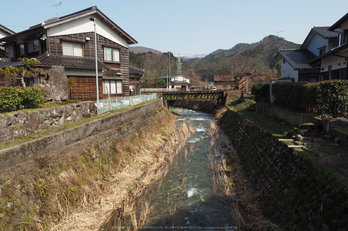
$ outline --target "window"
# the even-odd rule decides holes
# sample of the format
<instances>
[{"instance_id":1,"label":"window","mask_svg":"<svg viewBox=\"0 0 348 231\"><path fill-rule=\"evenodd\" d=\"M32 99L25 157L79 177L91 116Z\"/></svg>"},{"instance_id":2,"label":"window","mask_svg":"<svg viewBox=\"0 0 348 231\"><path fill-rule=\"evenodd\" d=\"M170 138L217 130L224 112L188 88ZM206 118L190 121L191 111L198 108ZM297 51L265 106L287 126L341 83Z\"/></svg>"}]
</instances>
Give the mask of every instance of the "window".
<instances>
[{"instance_id":1,"label":"window","mask_svg":"<svg viewBox=\"0 0 348 231\"><path fill-rule=\"evenodd\" d=\"M120 50L116 48L114 48L104 47L104 61L120 62Z\"/></svg>"},{"instance_id":2,"label":"window","mask_svg":"<svg viewBox=\"0 0 348 231\"><path fill-rule=\"evenodd\" d=\"M285 65L286 61L285 58L283 58L283 62Z\"/></svg>"},{"instance_id":3,"label":"window","mask_svg":"<svg viewBox=\"0 0 348 231\"><path fill-rule=\"evenodd\" d=\"M78 43L68 42L63 41L63 55L68 56L77 56L82 57L83 55L82 48L83 50L82 44Z\"/></svg>"},{"instance_id":4,"label":"window","mask_svg":"<svg viewBox=\"0 0 348 231\"><path fill-rule=\"evenodd\" d=\"M103 94L107 95L108 94L122 94L122 80L103 80Z\"/></svg>"},{"instance_id":5,"label":"window","mask_svg":"<svg viewBox=\"0 0 348 231\"><path fill-rule=\"evenodd\" d=\"M33 41L28 41L28 53L38 52L39 50L39 40L31 40Z\"/></svg>"},{"instance_id":6,"label":"window","mask_svg":"<svg viewBox=\"0 0 348 231\"><path fill-rule=\"evenodd\" d=\"M9 58L15 58L14 50L13 46L10 46L6 47L6 53L7 53Z\"/></svg>"},{"instance_id":7,"label":"window","mask_svg":"<svg viewBox=\"0 0 348 231\"><path fill-rule=\"evenodd\" d=\"M345 31L344 29L342 40L342 44L344 44L348 43L348 29L346 29Z\"/></svg>"},{"instance_id":8,"label":"window","mask_svg":"<svg viewBox=\"0 0 348 231\"><path fill-rule=\"evenodd\" d=\"M320 48L319 49L319 56L323 55L324 53L325 55L326 47L322 47Z\"/></svg>"},{"instance_id":9,"label":"window","mask_svg":"<svg viewBox=\"0 0 348 231\"><path fill-rule=\"evenodd\" d=\"M339 45L344 45L342 44L348 43L348 29L347 29L342 32L338 34L338 41Z\"/></svg>"},{"instance_id":10,"label":"window","mask_svg":"<svg viewBox=\"0 0 348 231\"><path fill-rule=\"evenodd\" d=\"M24 44L20 44L19 47L19 52L20 56L24 56L25 54L25 45Z\"/></svg>"}]
</instances>

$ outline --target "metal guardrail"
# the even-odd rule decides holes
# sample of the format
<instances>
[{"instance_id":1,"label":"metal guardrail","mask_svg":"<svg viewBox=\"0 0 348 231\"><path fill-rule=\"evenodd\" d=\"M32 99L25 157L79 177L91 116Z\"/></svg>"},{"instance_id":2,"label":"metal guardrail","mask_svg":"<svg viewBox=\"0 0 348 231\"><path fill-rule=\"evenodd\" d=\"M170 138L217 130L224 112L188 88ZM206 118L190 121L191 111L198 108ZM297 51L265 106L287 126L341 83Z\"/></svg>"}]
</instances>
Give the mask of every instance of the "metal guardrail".
<instances>
[{"instance_id":1,"label":"metal guardrail","mask_svg":"<svg viewBox=\"0 0 348 231\"><path fill-rule=\"evenodd\" d=\"M100 106L99 104L98 114L101 114L106 112L123 108L143 103L144 102L156 99L157 96L155 92L154 94L150 94L134 96L117 98L111 98L100 100L99 101Z\"/></svg>"}]
</instances>

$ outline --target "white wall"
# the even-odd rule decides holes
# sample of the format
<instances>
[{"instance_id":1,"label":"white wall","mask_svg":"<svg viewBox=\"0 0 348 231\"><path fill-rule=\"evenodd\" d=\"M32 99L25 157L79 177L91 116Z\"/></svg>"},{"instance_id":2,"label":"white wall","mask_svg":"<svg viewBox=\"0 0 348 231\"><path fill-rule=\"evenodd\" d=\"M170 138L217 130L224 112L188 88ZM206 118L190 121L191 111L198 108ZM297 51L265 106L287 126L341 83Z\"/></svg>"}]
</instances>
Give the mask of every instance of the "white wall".
<instances>
[{"instance_id":1,"label":"white wall","mask_svg":"<svg viewBox=\"0 0 348 231\"><path fill-rule=\"evenodd\" d=\"M92 16L91 15L82 18L71 21L65 23L48 29L47 31L47 35L48 37L53 36L58 36L63 35L83 33L90 32L94 32L94 23L88 19ZM125 47L128 47L128 44L126 40L119 35L116 31L111 29L109 25L104 22L99 18L97 18L97 23L96 21L97 26L96 28L97 34L99 34Z\"/></svg>"},{"instance_id":2,"label":"white wall","mask_svg":"<svg viewBox=\"0 0 348 231\"><path fill-rule=\"evenodd\" d=\"M341 29L343 30L348 29L348 20L346 21L343 23L342 22Z\"/></svg>"},{"instance_id":3,"label":"white wall","mask_svg":"<svg viewBox=\"0 0 348 231\"><path fill-rule=\"evenodd\" d=\"M1 30L0 31L0 38L2 38L8 36L9 34Z\"/></svg>"},{"instance_id":4,"label":"white wall","mask_svg":"<svg viewBox=\"0 0 348 231\"><path fill-rule=\"evenodd\" d=\"M328 70L328 66L331 65L332 65L332 70L342 69L343 68L347 67L347 61L345 61L345 58L331 55L330 56L322 58L321 61L321 67L320 71L323 72L327 72ZM348 50L347 52L338 54L340 55L348 57ZM324 70L321 69L324 68ZM343 63L345 62L346 64Z\"/></svg>"},{"instance_id":5,"label":"white wall","mask_svg":"<svg viewBox=\"0 0 348 231\"><path fill-rule=\"evenodd\" d=\"M318 48L325 46L326 46L326 51L324 52L328 52L328 40L316 34L311 41L307 48L310 51L317 56L319 56L319 52Z\"/></svg>"},{"instance_id":6,"label":"white wall","mask_svg":"<svg viewBox=\"0 0 348 231\"><path fill-rule=\"evenodd\" d=\"M299 75L297 70L295 70L287 63L289 62L283 63L283 59L282 58L281 69L281 78L288 78L286 77L294 78L294 81L297 82L298 82L298 75Z\"/></svg>"},{"instance_id":7,"label":"white wall","mask_svg":"<svg viewBox=\"0 0 348 231\"><path fill-rule=\"evenodd\" d=\"M182 82L183 81L189 83L190 82L189 79L186 78L181 76L179 76L171 78L171 81L176 82Z\"/></svg>"}]
</instances>

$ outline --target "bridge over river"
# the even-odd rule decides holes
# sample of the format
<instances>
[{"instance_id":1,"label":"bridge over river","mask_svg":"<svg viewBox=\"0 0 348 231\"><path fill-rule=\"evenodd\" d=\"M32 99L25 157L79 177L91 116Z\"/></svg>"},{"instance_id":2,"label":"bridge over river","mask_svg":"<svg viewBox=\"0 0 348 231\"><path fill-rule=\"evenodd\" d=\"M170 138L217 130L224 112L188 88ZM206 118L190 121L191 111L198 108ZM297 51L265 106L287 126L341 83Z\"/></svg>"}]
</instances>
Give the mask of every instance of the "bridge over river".
<instances>
[{"instance_id":1,"label":"bridge over river","mask_svg":"<svg viewBox=\"0 0 348 231\"><path fill-rule=\"evenodd\" d=\"M217 99L218 103L224 99L225 97L225 92L220 90L209 90L195 91L197 90L191 91L170 91L162 90L160 91L156 91L156 93L160 93L162 96L163 100L186 100L207 99ZM144 91L143 89L142 93L154 93L154 91Z\"/></svg>"}]
</instances>

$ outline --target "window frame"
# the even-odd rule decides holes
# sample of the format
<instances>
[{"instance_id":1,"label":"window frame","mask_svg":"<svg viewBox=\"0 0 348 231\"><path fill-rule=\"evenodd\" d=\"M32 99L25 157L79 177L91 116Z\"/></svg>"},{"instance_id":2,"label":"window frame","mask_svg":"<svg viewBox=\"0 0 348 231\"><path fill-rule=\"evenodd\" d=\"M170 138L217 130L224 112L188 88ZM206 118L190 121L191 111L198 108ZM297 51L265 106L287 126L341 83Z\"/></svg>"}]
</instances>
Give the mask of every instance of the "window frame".
<instances>
[{"instance_id":1,"label":"window frame","mask_svg":"<svg viewBox=\"0 0 348 231\"><path fill-rule=\"evenodd\" d=\"M6 55L8 55L8 57L12 59L12 58L16 58L15 52L15 48L14 45L9 45L11 46L7 46L5 49Z\"/></svg>"},{"instance_id":2,"label":"window frame","mask_svg":"<svg viewBox=\"0 0 348 231\"><path fill-rule=\"evenodd\" d=\"M122 80L118 79L103 79L103 94L106 95L122 95L123 93ZM108 91L106 90L108 87Z\"/></svg>"},{"instance_id":3,"label":"window frame","mask_svg":"<svg viewBox=\"0 0 348 231\"><path fill-rule=\"evenodd\" d=\"M120 48L110 47L105 46L104 48L103 46L103 58L104 62L108 62L119 63L121 62L121 50ZM108 54L106 54L106 50L108 49L111 49L111 60L107 59L106 59ZM115 60L115 56L114 53L117 49L118 53L118 60Z\"/></svg>"},{"instance_id":4,"label":"window frame","mask_svg":"<svg viewBox=\"0 0 348 231\"><path fill-rule=\"evenodd\" d=\"M34 39L32 40L31 40L27 42L28 54L40 52L40 43L39 39ZM35 42L37 42L37 50L34 49L35 47ZM31 51L30 52L31 45L32 43L33 50Z\"/></svg>"},{"instance_id":5,"label":"window frame","mask_svg":"<svg viewBox=\"0 0 348 231\"><path fill-rule=\"evenodd\" d=\"M84 45L83 43L68 41L62 41L62 54L63 56L78 57L84 57ZM81 55L75 55L75 46L80 46L81 48ZM64 47L65 47L64 44L68 45L68 44L72 45L72 55L68 52L67 47L65 50ZM67 53L69 54L66 54Z\"/></svg>"},{"instance_id":6,"label":"window frame","mask_svg":"<svg viewBox=\"0 0 348 231\"><path fill-rule=\"evenodd\" d=\"M26 43L22 43L18 45L19 56L22 57L20 56L25 56L26 55L25 44Z\"/></svg>"}]
</instances>

